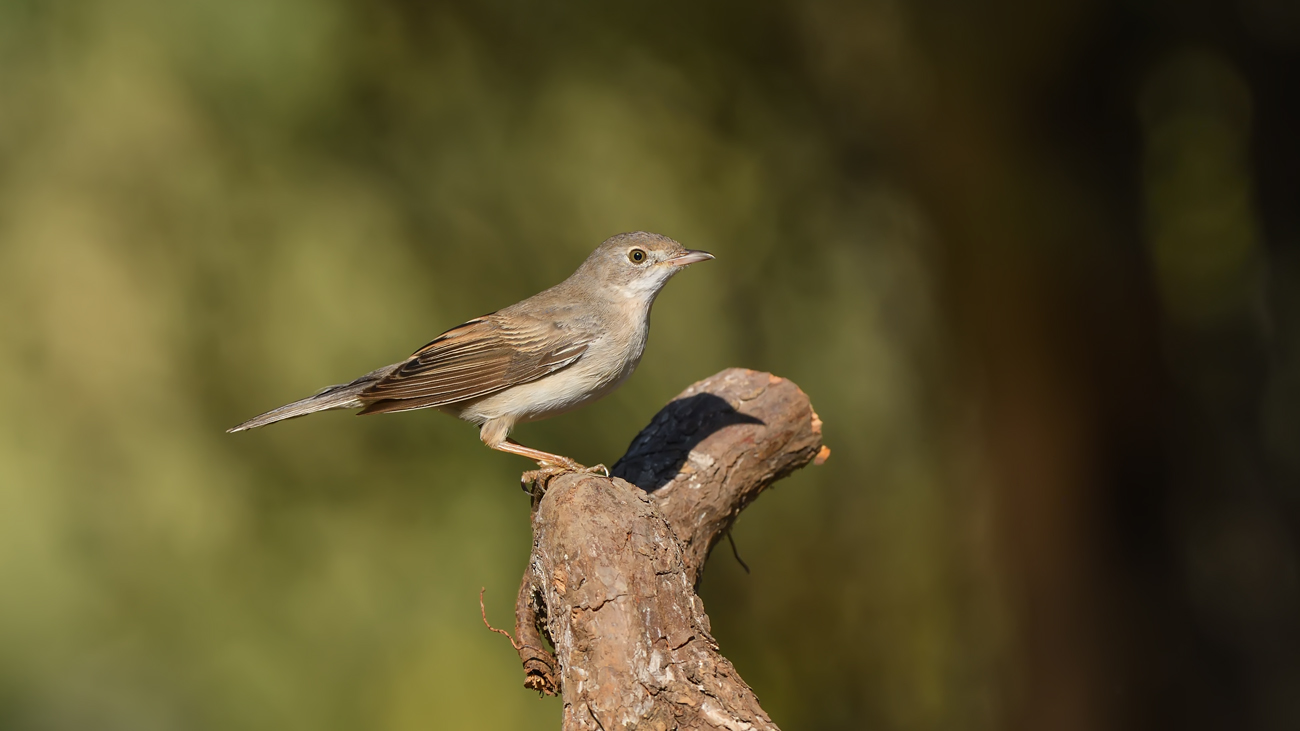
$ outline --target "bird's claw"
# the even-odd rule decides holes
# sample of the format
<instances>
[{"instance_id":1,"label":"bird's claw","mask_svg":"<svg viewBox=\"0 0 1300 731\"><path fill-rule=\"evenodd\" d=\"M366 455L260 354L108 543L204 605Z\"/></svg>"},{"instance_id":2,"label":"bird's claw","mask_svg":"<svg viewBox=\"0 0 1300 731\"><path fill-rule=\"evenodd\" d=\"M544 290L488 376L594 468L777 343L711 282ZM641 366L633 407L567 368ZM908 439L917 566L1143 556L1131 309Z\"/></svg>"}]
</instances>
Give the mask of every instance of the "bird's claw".
<instances>
[{"instance_id":1,"label":"bird's claw","mask_svg":"<svg viewBox=\"0 0 1300 731\"><path fill-rule=\"evenodd\" d=\"M540 497L545 492L550 480L572 470L564 466L547 464L541 464L538 469L526 471L521 475L521 487L523 491L535 497Z\"/></svg>"},{"instance_id":2,"label":"bird's claw","mask_svg":"<svg viewBox=\"0 0 1300 731\"><path fill-rule=\"evenodd\" d=\"M572 472L577 473L596 474L606 477L610 476L609 469L601 463L589 468L569 459L562 463L548 462L539 462L539 469L527 471L521 475L521 488L531 495L539 496L545 492L550 480L562 474Z\"/></svg>"},{"instance_id":3,"label":"bird's claw","mask_svg":"<svg viewBox=\"0 0 1300 731\"><path fill-rule=\"evenodd\" d=\"M598 474L605 477L610 477L609 469L603 464L599 464L590 467L584 466L572 460L570 460L562 465L549 465L546 463L539 463L543 469L548 469L552 468L560 470L562 472L571 472L589 474Z\"/></svg>"}]
</instances>

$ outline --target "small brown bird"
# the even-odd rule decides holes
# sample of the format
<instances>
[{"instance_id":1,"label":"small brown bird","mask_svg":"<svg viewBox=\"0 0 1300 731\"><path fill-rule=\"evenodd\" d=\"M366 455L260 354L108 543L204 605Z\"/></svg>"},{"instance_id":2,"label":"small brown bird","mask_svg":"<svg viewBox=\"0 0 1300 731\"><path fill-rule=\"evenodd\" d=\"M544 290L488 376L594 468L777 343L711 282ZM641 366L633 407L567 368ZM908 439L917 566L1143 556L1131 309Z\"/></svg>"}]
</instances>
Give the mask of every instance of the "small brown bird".
<instances>
[{"instance_id":1,"label":"small brown bird","mask_svg":"<svg viewBox=\"0 0 1300 731\"><path fill-rule=\"evenodd\" d=\"M642 356L647 339L651 306L668 279L687 265L715 258L707 252L688 250L670 238L647 232L620 233L602 243L567 280L519 303L448 330L404 360L265 413L227 431L238 432L325 410L361 408L360 415L434 408L480 426L480 437L488 447L534 459L543 468L577 470L586 469L570 458L527 447L507 438L514 425L558 415L609 394L632 373Z\"/></svg>"}]
</instances>

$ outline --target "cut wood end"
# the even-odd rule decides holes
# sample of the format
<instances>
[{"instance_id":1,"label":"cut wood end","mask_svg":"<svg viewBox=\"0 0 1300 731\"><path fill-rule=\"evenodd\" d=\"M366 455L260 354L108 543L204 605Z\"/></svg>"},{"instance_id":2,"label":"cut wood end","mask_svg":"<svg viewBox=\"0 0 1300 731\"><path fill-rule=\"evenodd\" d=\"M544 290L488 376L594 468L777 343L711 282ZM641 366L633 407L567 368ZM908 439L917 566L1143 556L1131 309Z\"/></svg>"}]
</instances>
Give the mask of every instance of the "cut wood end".
<instances>
[{"instance_id":1,"label":"cut wood end","mask_svg":"<svg viewBox=\"0 0 1300 731\"><path fill-rule=\"evenodd\" d=\"M823 445L813 460L813 465L822 465L829 458L831 451L829 447Z\"/></svg>"}]
</instances>

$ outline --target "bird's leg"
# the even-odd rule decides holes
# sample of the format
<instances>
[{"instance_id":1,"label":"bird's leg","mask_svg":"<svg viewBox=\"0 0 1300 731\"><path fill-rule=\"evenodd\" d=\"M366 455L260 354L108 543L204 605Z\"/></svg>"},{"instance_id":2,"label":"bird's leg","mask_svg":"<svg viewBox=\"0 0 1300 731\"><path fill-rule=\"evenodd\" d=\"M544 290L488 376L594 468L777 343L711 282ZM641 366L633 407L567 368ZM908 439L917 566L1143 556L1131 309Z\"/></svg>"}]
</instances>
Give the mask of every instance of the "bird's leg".
<instances>
[{"instance_id":1,"label":"bird's leg","mask_svg":"<svg viewBox=\"0 0 1300 731\"><path fill-rule=\"evenodd\" d=\"M492 449L525 457L536 461L540 467L557 467L567 471L578 471L584 468L572 459L566 457L527 447L518 443L511 439L505 439L500 442L487 445Z\"/></svg>"},{"instance_id":2,"label":"bird's leg","mask_svg":"<svg viewBox=\"0 0 1300 731\"><path fill-rule=\"evenodd\" d=\"M496 444L487 445L496 450L526 457L535 460L538 464L542 471L552 471L561 472L565 471L598 473L608 476L608 470L603 464L588 468L570 458L527 447L507 438Z\"/></svg>"},{"instance_id":3,"label":"bird's leg","mask_svg":"<svg viewBox=\"0 0 1300 731\"><path fill-rule=\"evenodd\" d=\"M507 439L495 445L488 444L493 449L526 457L537 461L540 469L524 472L521 476L521 485L525 491L533 497L534 508L545 493L551 479L566 472L579 472L596 473L608 477L609 473L605 466L585 467L570 458L527 447L511 440Z\"/></svg>"},{"instance_id":4,"label":"bird's leg","mask_svg":"<svg viewBox=\"0 0 1300 731\"><path fill-rule=\"evenodd\" d=\"M527 447L507 437L509 429L513 424L505 420L491 420L484 423L481 429L480 436L485 445L495 450L518 455L534 460L539 464L539 469L524 473L521 480L526 492L533 494L536 501L544 491L550 479L565 472L588 472L609 475L608 469L602 464L592 468L586 468L570 458Z\"/></svg>"}]
</instances>

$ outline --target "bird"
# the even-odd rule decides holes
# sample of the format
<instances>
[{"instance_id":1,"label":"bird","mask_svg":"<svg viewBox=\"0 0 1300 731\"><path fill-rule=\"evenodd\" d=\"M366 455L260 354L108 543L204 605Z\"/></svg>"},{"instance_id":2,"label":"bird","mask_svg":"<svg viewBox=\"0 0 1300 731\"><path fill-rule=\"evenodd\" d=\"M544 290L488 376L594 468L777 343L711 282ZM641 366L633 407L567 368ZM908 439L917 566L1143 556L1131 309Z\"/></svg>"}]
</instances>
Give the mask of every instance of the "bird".
<instances>
[{"instance_id":1,"label":"bird","mask_svg":"<svg viewBox=\"0 0 1300 731\"><path fill-rule=\"evenodd\" d=\"M715 259L709 252L687 249L675 240L659 234L639 231L612 236L597 247L572 275L559 284L508 307L470 320L443 332L402 361L372 371L347 383L327 387L314 395L271 410L227 430L232 434L327 410L360 409L359 416L433 408L479 426L481 442L492 449L529 458L548 471L609 471L601 465L589 469L568 457L525 446L508 437L515 425L556 416L601 398L620 386L637 367L647 343L651 306L670 278L691 264Z\"/></svg>"}]
</instances>

